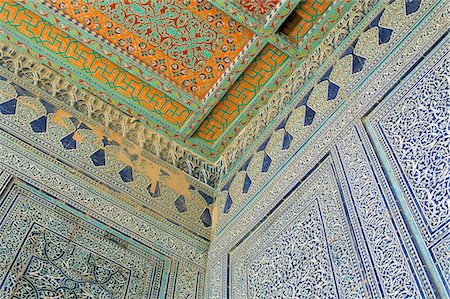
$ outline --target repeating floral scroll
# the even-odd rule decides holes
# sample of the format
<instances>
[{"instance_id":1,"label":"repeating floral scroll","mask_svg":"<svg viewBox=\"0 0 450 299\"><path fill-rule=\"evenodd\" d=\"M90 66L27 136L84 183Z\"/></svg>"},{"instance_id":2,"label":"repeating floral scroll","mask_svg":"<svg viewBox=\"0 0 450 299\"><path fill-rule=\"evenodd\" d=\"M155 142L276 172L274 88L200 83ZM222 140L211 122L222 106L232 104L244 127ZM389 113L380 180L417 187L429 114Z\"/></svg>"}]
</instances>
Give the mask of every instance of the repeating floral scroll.
<instances>
[{"instance_id":1,"label":"repeating floral scroll","mask_svg":"<svg viewBox=\"0 0 450 299\"><path fill-rule=\"evenodd\" d=\"M16 185L1 206L2 223L1 227L0 258L5 266L1 271L4 278L0 288L0 295L4 298L39 298L46 297L83 298L83 296L91 296L99 298L139 298L143 295L148 298L159 298L158 292L168 287L160 284L162 280L164 260L135 247L129 243L108 242L108 234L77 218L43 199Z\"/></svg>"},{"instance_id":2,"label":"repeating floral scroll","mask_svg":"<svg viewBox=\"0 0 450 299\"><path fill-rule=\"evenodd\" d=\"M60 0L45 3L55 10L70 17L74 22L94 32L117 48L127 53L132 57L176 84L180 88L185 89L187 94L193 93L198 102L205 96L252 37L252 32L223 13L206 1L179 1L167 0L155 2L91 1L66 1ZM127 65L128 61L124 59L123 66Z\"/></svg>"},{"instance_id":3,"label":"repeating floral scroll","mask_svg":"<svg viewBox=\"0 0 450 299\"><path fill-rule=\"evenodd\" d=\"M450 43L447 38L441 43L417 70L410 75L408 80L399 86L398 90L387 95L379 105L364 119L364 123L376 148L391 183L395 188L394 190L406 219L413 219L409 222L412 231L416 231L415 238L423 243L422 250L427 259L432 258L433 262L427 266L433 269L435 280L442 279L444 286L448 284L448 258L445 247L448 242L448 234L450 230L450 220L449 191L450 177L449 173L450 159L450 112L449 108L450 88L449 82L450 74ZM448 287L446 292L450 294Z\"/></svg>"},{"instance_id":4,"label":"repeating floral scroll","mask_svg":"<svg viewBox=\"0 0 450 299\"><path fill-rule=\"evenodd\" d=\"M450 282L450 237L448 237L444 239L439 243L432 249L433 254L436 260L436 263L438 266L442 275L444 282ZM447 286L447 292L450 293L450 288L448 283Z\"/></svg>"},{"instance_id":5,"label":"repeating floral scroll","mask_svg":"<svg viewBox=\"0 0 450 299\"><path fill-rule=\"evenodd\" d=\"M433 231L444 225L450 226L450 207L448 201L450 194L450 104L449 100L450 96L450 45L449 41L443 50L447 52L439 63L408 91L396 94L373 115L369 116L369 122L376 130L377 134L383 142L384 149L391 153L392 165L398 165L399 169L398 175L400 180L403 175L405 184L411 189L410 206L414 206L416 202L430 230ZM428 235L428 229L423 228L424 236Z\"/></svg>"},{"instance_id":6,"label":"repeating floral scroll","mask_svg":"<svg viewBox=\"0 0 450 299\"><path fill-rule=\"evenodd\" d=\"M406 258L403 254L402 247L397 238L394 226L392 224L388 209L378 188L378 184L371 169L358 135L354 129L349 129L345 134L341 141L337 145L339 154L354 203L355 209L363 231L367 239L367 245L374 264L375 270L380 278L382 287L382 291L388 298L394 298L417 297L419 293L410 269L408 269L408 262Z\"/></svg>"},{"instance_id":7,"label":"repeating floral scroll","mask_svg":"<svg viewBox=\"0 0 450 299\"><path fill-rule=\"evenodd\" d=\"M391 49L401 41L404 35L408 32L406 28L411 28L428 10L433 5L433 1L422 1L416 2L416 9L412 11L406 9L409 2L399 1L385 3L385 7L375 10L376 15L370 20L366 20L366 24L347 23L354 28L358 25L362 25L359 29L355 29L360 35L346 44L346 50L341 54L333 52L337 59L333 61L327 61L329 56L318 54L323 50L331 51L331 45L316 48L317 54L315 62L320 61L327 67L314 66L308 69L308 63L302 64L295 72L298 76L290 78L284 87L280 88L271 99L267 110L263 109L258 117L252 120L248 127L237 137L224 153L221 158L224 163L225 167L230 167L221 183L221 192L225 186L236 190L239 198L234 198L230 192L230 197L233 202L230 209L228 204L219 220L219 229L238 212L252 194L264 185L264 181L276 172L278 168L308 140L323 123L332 118L337 106L345 102L345 105L356 98L352 89L355 84L360 83L380 60L387 55ZM273 150L266 153L272 161L269 167L265 168L263 163L268 160L263 158L259 166L263 170L258 173L246 170L246 175L251 178L251 188L244 189L245 180L239 180L249 160L254 160L268 141L278 144L273 146ZM287 103L294 95L296 106L283 110L269 108L275 99L279 100L277 104ZM347 15L362 15L370 8L362 4L361 8L351 7L357 11ZM218 198L225 207L227 195L219 193ZM271 130L266 130L266 125L277 118L277 124L271 123ZM286 134L280 137L276 133L280 130L285 130ZM413 58L414 52L410 51L403 54ZM398 59L404 65L408 59ZM390 22L391 18L398 19L398 22ZM345 15L341 22L347 22ZM416 42L417 47L421 43Z\"/></svg>"},{"instance_id":8,"label":"repeating floral scroll","mask_svg":"<svg viewBox=\"0 0 450 299\"><path fill-rule=\"evenodd\" d=\"M210 261L220 260L225 261L228 253L233 270L233 259L238 260L240 255L234 250L246 242L241 243L244 235L249 239L260 232L260 228L272 220L268 213L275 213L283 207L282 201L289 201L286 197L302 177L311 173L311 167L322 161L324 154L331 150L336 161L340 188L351 227L350 231L361 259L360 270L364 275L366 294L364 298L406 298L440 298L439 288L448 285L448 242L446 238L433 245L431 256L417 247L409 228L411 218L404 218L392 187L389 183L360 121L378 104L382 103L385 96L397 90L400 84L408 84L405 88L409 91L416 81L410 75L423 76L441 53L442 44L441 39L448 29L448 2L421 1L419 9L405 16L405 1L393 2L377 11L356 43L348 48L348 54L342 57L338 64L324 77L329 86L334 84L339 86L338 96L345 95L345 102L340 111L328 118L328 123L309 138L307 142L296 144L295 137L308 135L306 128L292 122L296 120L301 123L307 119L308 109L299 107L282 118L274 131L260 137L261 145L241 161L235 171L230 173L230 179L222 185L217 201L221 203L220 212L224 206L229 209L230 200L243 208L222 217L210 250ZM209 281L217 288L236 287L227 283L226 272L232 280L234 274L246 278L245 271L230 273L224 262L220 271L218 262L210 270ZM416 30L410 33L404 43L402 34L425 13L429 13L417 25ZM223 298L226 291L210 292L212 298ZM386 23L394 14L400 23ZM364 46L377 44L377 53ZM398 51L388 54L394 44L398 45ZM270 159L269 170L264 173L263 168ZM260 251L266 248L262 243L257 243ZM323 82L313 87L322 90ZM386 58L375 70L373 66ZM428 264L426 260L435 261L436 265ZM356 71L361 65L365 61L362 71ZM430 277L429 272L442 275ZM281 161L283 167L278 167L277 161ZM271 240L275 240L276 234L271 234ZM244 148L245 143L239 143L240 148ZM355 122L359 133L361 137L356 133ZM356 72L352 75L354 63ZM372 73L371 77L367 78L367 73ZM236 284L246 284L237 280ZM276 146L270 143L275 139ZM416 64L423 59L423 64ZM359 84L358 89L351 89ZM249 242L248 250L253 243Z\"/></svg>"},{"instance_id":9,"label":"repeating floral scroll","mask_svg":"<svg viewBox=\"0 0 450 299\"><path fill-rule=\"evenodd\" d=\"M357 267L358 259L351 241L351 234L346 220L345 213L329 157L321 166L314 170L313 174L272 214L268 216L266 221L258 228L234 250L230 252L230 268L232 280L232 298L307 298L311 297L326 298L366 298L362 274Z\"/></svg>"},{"instance_id":10,"label":"repeating floral scroll","mask_svg":"<svg viewBox=\"0 0 450 299\"><path fill-rule=\"evenodd\" d=\"M206 247L184 234L180 233L164 224L155 218L146 216L137 208L120 201L116 192L115 198L99 190L95 191L95 183L86 183L62 171L65 167L60 165L51 169L47 168L50 161L40 158L38 163L32 158L34 150L26 151L20 147L13 150L3 143L0 147L0 156L2 160L1 168L33 185L58 199L55 201L65 210L49 216L50 224L42 226L54 229L59 233L74 239L74 234L69 232L65 233L65 227L57 223L63 221L65 215L80 226L79 233L81 238L87 242L94 253L99 253L98 249L106 247L105 252L108 252L108 242L112 242L122 248L127 248L128 252L133 248L128 239L124 239L123 234L130 236L139 243L146 246L145 251L151 250L158 257L166 257L164 264L169 268L171 259L174 264L180 264L169 271L173 273L180 271L187 273L196 272L187 276L196 278L198 289L180 287L180 292L192 296L197 292L201 298L203 287L203 274L206 261ZM74 210L68 206L77 208L83 219L89 219L97 228L100 223L102 239L95 243L89 240L83 229L82 221L73 215ZM44 218L46 214L37 210L39 206L33 202L25 206L24 211L29 211L32 218L36 220ZM18 232L0 231L0 236L17 237ZM136 271L142 269L142 265L151 266L150 261L137 261ZM169 284L171 289L168 293L173 294L173 282L176 276L171 273ZM50 210L59 210L50 204L47 198L41 200L43 205L50 205ZM106 227L114 230L119 236L102 230ZM15 248L18 246L12 244L2 243L7 248ZM22 222L18 219L20 225L14 227L19 230L23 230ZM115 262L121 256L118 252L114 257ZM155 281L165 282L164 278L160 280L155 277ZM11 251L6 250L0 251L6 253ZM7 257L3 261L13 259ZM4 135L1 141L5 141ZM7 208L1 211L7 212ZM69 213L64 209L70 209ZM138 276L143 277L137 271ZM33 197L37 199L42 197ZM59 171L55 171L56 167Z\"/></svg>"},{"instance_id":11,"label":"repeating floral scroll","mask_svg":"<svg viewBox=\"0 0 450 299\"><path fill-rule=\"evenodd\" d=\"M262 21L266 18L267 14L273 10L280 1L281 0L263 0L265 1L257 0L234 0L235 3L244 9L248 13L261 21Z\"/></svg>"}]
</instances>

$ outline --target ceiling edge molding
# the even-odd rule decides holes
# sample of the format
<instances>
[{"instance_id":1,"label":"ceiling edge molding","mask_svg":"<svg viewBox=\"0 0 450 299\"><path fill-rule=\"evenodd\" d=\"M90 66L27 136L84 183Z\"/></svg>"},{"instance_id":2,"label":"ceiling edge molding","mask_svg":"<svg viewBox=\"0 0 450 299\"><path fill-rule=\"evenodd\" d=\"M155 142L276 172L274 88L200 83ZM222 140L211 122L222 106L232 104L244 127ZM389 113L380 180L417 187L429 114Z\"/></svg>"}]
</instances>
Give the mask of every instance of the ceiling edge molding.
<instances>
[{"instance_id":1,"label":"ceiling edge molding","mask_svg":"<svg viewBox=\"0 0 450 299\"><path fill-rule=\"evenodd\" d=\"M208 193L213 193L221 173L221 167L214 165L147 127L142 123L84 89L76 86L58 73L39 62L7 43L0 42L0 67L12 75L20 77L54 100L55 104L76 113L86 119L110 130L125 138L130 142L143 148L146 157L164 166L179 169L189 175L192 184Z\"/></svg>"},{"instance_id":2,"label":"ceiling edge molding","mask_svg":"<svg viewBox=\"0 0 450 299\"><path fill-rule=\"evenodd\" d=\"M373 14L383 8L373 9L377 4L377 2L366 3L366 1L359 0L351 8L337 23L329 32L322 42L318 46L291 74L277 91L252 119L232 142L228 146L222 154L219 160L223 166L225 175L220 177L221 182L228 180L253 153L258 146L271 134L274 129L287 115L290 111L289 107L295 107L314 84L314 80L320 78L320 74L325 72L327 64L331 64L338 59L338 49L342 48L346 45L351 43L351 36L357 36L363 29L364 18L370 13ZM333 52L332 57L328 54L331 50Z\"/></svg>"}]
</instances>

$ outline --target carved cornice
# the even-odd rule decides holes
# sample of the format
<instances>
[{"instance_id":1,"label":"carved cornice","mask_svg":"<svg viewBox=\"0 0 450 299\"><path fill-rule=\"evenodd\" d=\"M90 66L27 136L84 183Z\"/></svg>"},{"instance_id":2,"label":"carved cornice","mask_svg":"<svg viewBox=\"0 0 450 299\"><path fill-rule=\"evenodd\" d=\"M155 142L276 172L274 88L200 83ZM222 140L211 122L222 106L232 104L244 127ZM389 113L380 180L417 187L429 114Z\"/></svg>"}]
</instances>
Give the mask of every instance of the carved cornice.
<instances>
[{"instance_id":1,"label":"carved cornice","mask_svg":"<svg viewBox=\"0 0 450 299\"><path fill-rule=\"evenodd\" d=\"M76 112L125 138L130 142L144 148L146 156L164 165L168 164L182 170L196 180L198 185L203 185L204 188L209 189L216 186L220 175L221 167L212 164L158 133L147 127L142 123L99 98L83 88L69 82L61 75L20 51L1 41L0 46L0 66L13 75L28 83L33 85L53 99L56 105Z\"/></svg>"}]
</instances>

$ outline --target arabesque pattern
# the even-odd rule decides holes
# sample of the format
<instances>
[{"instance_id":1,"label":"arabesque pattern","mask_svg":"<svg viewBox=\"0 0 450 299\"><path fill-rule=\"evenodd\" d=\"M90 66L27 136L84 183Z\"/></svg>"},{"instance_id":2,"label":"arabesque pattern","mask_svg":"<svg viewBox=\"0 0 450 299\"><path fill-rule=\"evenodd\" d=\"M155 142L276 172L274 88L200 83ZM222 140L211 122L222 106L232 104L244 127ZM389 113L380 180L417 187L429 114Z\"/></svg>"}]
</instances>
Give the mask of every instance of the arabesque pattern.
<instances>
[{"instance_id":1,"label":"arabesque pattern","mask_svg":"<svg viewBox=\"0 0 450 299\"><path fill-rule=\"evenodd\" d=\"M61 204L61 199L41 192L33 186L18 180L1 168L0 175L7 178L0 182L0 190L6 190L0 197L0 257L4 265L0 270L0 298L30 298L143 298L156 299L167 294L167 298L187 298L199 294L198 298L202 298L202 278L204 270L198 264L199 260L184 259L169 251L191 246L175 237L170 240L172 245L164 248L143 239L139 243L121 233L128 230L120 224L120 218L109 218L115 222L113 229L109 221L100 221L92 214L86 217L86 213ZM154 233L160 229L146 222L146 233ZM113 209L120 213L120 207L104 205L100 208L106 210ZM134 221L134 229L125 233L135 235L140 226ZM1 147L1 154L5 153L7 147ZM193 252L191 247L189 253L193 258ZM46 185L51 188L51 184Z\"/></svg>"},{"instance_id":2,"label":"arabesque pattern","mask_svg":"<svg viewBox=\"0 0 450 299\"><path fill-rule=\"evenodd\" d=\"M362 274L357 268L357 255L350 242L351 237L346 229L346 219L338 189L337 183L332 171L332 165L329 159L320 166L306 182L288 198L286 203L280 206L274 214L270 215L264 223L230 253L230 265L232 298L340 298L364 298L366 294L363 285ZM333 272L337 274L333 280Z\"/></svg>"},{"instance_id":3,"label":"arabesque pattern","mask_svg":"<svg viewBox=\"0 0 450 299\"><path fill-rule=\"evenodd\" d=\"M297 47L271 32L277 25L270 11L266 24L251 27L256 36L217 82L216 98L206 97L207 105L182 100L153 81L143 78L153 70L137 67L133 58L128 60L88 28L70 25L62 11L51 10L39 0L21 0L15 2L47 23L23 20L16 26L0 22L0 298L146 298L245 299L264 298L419 299L450 298L450 261L449 172L449 152L450 38L449 31L450 0L339 1L327 11L328 20L296 41ZM127 96L99 82L51 49L57 40L47 41L56 31L45 32L47 39L29 38L19 30L36 25L35 30L58 28L70 39L90 49L96 58L106 59L192 110L186 126L162 136L135 119L116 109ZM244 95L220 113L241 112L223 122L223 133L212 144L191 135L193 131L221 99L260 75L253 84L258 89ZM231 132L237 136L218 164L209 164L189 151L188 146L196 142L218 155ZM235 13L226 11L247 25L252 18L240 10ZM213 187L219 179L218 191L185 175L180 169ZM280 1L280 10L292 5L301 1ZM190 58L208 57L210 50L205 49ZM224 9L223 0L209 0L218 9ZM200 6L207 2L185 0L185 4ZM150 1L128 0L122 4L144 4ZM241 132L236 123L249 125ZM257 117L247 122L262 105ZM153 4L170 2L163 0L152 1ZM236 4L228 3L226 8L236 8Z\"/></svg>"},{"instance_id":4,"label":"arabesque pattern","mask_svg":"<svg viewBox=\"0 0 450 299\"><path fill-rule=\"evenodd\" d=\"M267 1L251 3L245 2L253 10L266 11L270 18L267 38L262 33L262 21L259 29L248 22L247 14L227 9L238 4L223 5L218 2L204 0L195 1L168 0L152 2L128 1L106 1L26 0L18 2L8 0L1 5L2 38L9 41L11 48L42 63L53 71L57 70L57 76L63 80L57 85L72 86L84 89L127 114L129 122L139 121L151 128L159 135L157 139L170 141L170 147L182 147L187 151L192 151L202 159L194 164L211 163L217 160L230 143L265 104L295 66L292 61L295 50L277 34L272 13L275 7L281 4L280 18L284 19L295 6L292 2ZM261 68L261 49L268 46L274 55L267 54L266 65ZM315 45L326 34L313 38ZM224 98L229 102L224 105Z\"/></svg>"},{"instance_id":5,"label":"arabesque pattern","mask_svg":"<svg viewBox=\"0 0 450 299\"><path fill-rule=\"evenodd\" d=\"M142 3L138 2L108 1L86 1L88 2L59 0L48 2L53 8L66 14L78 23L88 28L168 79L174 82L181 88L193 93L200 99L205 95L239 53L254 34L237 22L226 16L206 1L194 1L190 2L175 0L170 0Z\"/></svg>"},{"instance_id":6,"label":"arabesque pattern","mask_svg":"<svg viewBox=\"0 0 450 299\"><path fill-rule=\"evenodd\" d=\"M131 137L136 144L140 144L163 160L208 183L214 185L223 167L227 167L239 158L247 144L251 143L252 133L241 134L238 143L245 146L228 146L247 124L252 121L252 127L260 130L266 127L274 115L279 113L295 95L294 91L305 84L315 74L309 70L317 67L317 57L321 65L326 59L325 53L339 46L341 40L333 38L338 32L348 32L347 23L351 18L362 19L365 13L359 9L349 10L353 5L344 3L332 9L336 14L326 16L326 21L303 41L298 54L304 59L300 67L287 58L285 65L265 86L263 91L257 93L253 99L246 101L250 103L238 117L229 119L230 125L212 146L200 138L185 137L190 132L181 132L154 120L145 117L149 115L138 115L129 101L113 92L96 83L75 68L68 70L60 67L61 62L48 52L34 52L35 47L6 27L7 31L1 31L3 39L12 42L3 53L3 59L7 61L8 71L21 73L23 66L30 65L26 76L32 76L33 84L44 92L50 94L56 102L64 102L90 119L93 114L96 119L122 136ZM67 27L63 17L42 4L36 8L46 11L42 15L72 36L83 38L84 43L94 50L97 41L76 27ZM108 52L106 56L122 64L128 64L127 71L147 79L144 67L136 71L136 64L112 53ZM174 89L169 89L153 78L150 85L159 87L177 101L181 100L189 105ZM200 115L207 114L214 105L210 103L200 112L194 112L195 118L201 120ZM24 7L33 10L35 0L20 1ZM134 119L122 114L107 104L112 104L134 116ZM234 79L230 78L222 82L221 90L226 91L227 86ZM240 66L231 72L232 76L238 76L245 65ZM225 163L220 161L218 165L210 165L223 154ZM247 54L252 61L257 54L251 48ZM243 59L245 64L251 62L242 54L239 59ZM100 44L101 49L106 53L105 44ZM309 49L316 49L309 58ZM341 16L345 16L345 22L339 21ZM185 155L192 150L195 155ZM14 51L14 57L10 57L10 51ZM285 86L277 91L283 82ZM152 131L148 126L158 129ZM292 74L294 67L299 68ZM353 27L358 23L351 22ZM101 99L107 103L101 104ZM233 110L227 112L233 115ZM280 46L275 43L274 48ZM142 122L135 122L138 118ZM60 97L60 92L65 97ZM257 116L252 119L256 112ZM85 97L86 92L89 96Z\"/></svg>"},{"instance_id":7,"label":"arabesque pattern","mask_svg":"<svg viewBox=\"0 0 450 299\"><path fill-rule=\"evenodd\" d=\"M134 200L150 206L149 210L154 210L163 207L166 212L159 212L161 216L177 221L179 225L186 226L207 237L210 221L208 205L213 201L207 190L200 191L190 184L200 186L194 183L189 183L181 171L174 172L151 161L143 152L143 148L125 140L120 136L111 132L106 128L96 126L91 120L87 122L55 106L42 95L38 96L29 91L25 85L13 83L0 76L0 128L16 132L22 131L22 136L30 142L36 141L47 148L46 152L59 157L61 161L68 159L73 162L85 164L80 168L95 174L96 180L104 179L134 195Z\"/></svg>"},{"instance_id":8,"label":"arabesque pattern","mask_svg":"<svg viewBox=\"0 0 450 299\"><path fill-rule=\"evenodd\" d=\"M136 76L130 74L125 70L110 60L99 55L94 51L82 43L74 39L70 35L50 24L39 16L28 10L12 0L6 0L0 7L0 21L4 22L16 30L28 39L40 47L55 54L63 63L67 63L72 66L80 70L88 76L93 77L98 83L103 84L135 103L136 114L138 113L147 114L151 112L159 118L165 120L179 128L191 116L192 112L185 108L183 105L171 98L161 91L154 88Z\"/></svg>"},{"instance_id":9,"label":"arabesque pattern","mask_svg":"<svg viewBox=\"0 0 450 299\"><path fill-rule=\"evenodd\" d=\"M273 10L280 1L281 0L235 0L236 4L241 7L247 12L254 17L262 21L263 21L267 14Z\"/></svg>"},{"instance_id":10,"label":"arabesque pattern","mask_svg":"<svg viewBox=\"0 0 450 299\"><path fill-rule=\"evenodd\" d=\"M339 61L318 80L305 88L306 107L300 104L280 119L278 126L262 137L249 158L242 159L235 171L230 172L231 180L223 182L218 226L210 251L209 298L289 298L293 297L362 298L447 298L449 294L449 234L447 172L449 140L447 132L449 113L447 108L450 41L448 34L448 1L386 1L366 24L358 37L348 42ZM325 101L334 96L345 101L342 110L329 114L314 133L308 132L308 127L314 124L326 108L332 106ZM346 288L357 280L348 264L354 265L362 278L355 288ZM343 245L353 247L358 252L352 257L342 254ZM312 213L318 200L320 217ZM318 112L311 116L308 105ZM329 214L337 218L327 223ZM349 237L344 242L340 233ZM337 294L329 287L334 284ZM346 295L338 292L350 290ZM331 167L325 168L331 159ZM298 137L303 142L295 143ZM335 181L336 185L325 182ZM333 278L327 276L331 271Z\"/></svg>"}]
</instances>

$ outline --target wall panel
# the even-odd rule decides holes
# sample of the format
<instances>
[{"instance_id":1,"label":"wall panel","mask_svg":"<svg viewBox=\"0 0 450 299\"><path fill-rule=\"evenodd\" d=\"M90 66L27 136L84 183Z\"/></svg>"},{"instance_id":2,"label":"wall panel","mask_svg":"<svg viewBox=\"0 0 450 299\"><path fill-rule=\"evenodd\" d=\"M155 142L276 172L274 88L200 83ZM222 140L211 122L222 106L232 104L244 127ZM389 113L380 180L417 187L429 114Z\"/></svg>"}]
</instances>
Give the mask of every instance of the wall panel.
<instances>
[{"instance_id":1,"label":"wall panel","mask_svg":"<svg viewBox=\"0 0 450 299\"><path fill-rule=\"evenodd\" d=\"M251 167L245 163L232 182L218 197L224 202L229 197L238 204L223 216L209 251L209 262L215 266L208 268L208 294L210 298L448 298L450 270L449 224L450 210L449 186L450 146L450 42L448 32L449 21L441 18L448 14L448 8L434 10L424 13L424 17L398 45L389 51L365 53L362 47L356 47L354 55L365 58L360 76L354 76L341 84L338 98L345 89L345 104L309 140L297 147L294 156L285 158L283 166L264 172L261 167ZM247 176L252 180L252 186L244 193L237 182L245 183ZM306 115L292 113L286 124L298 122ZM382 16L378 30L392 26ZM368 42L370 29L358 39ZM253 187L257 177L265 183ZM276 138L282 145L285 141L282 134ZM283 151L272 150L274 154L283 155ZM295 135L290 146L295 145ZM381 48L386 47L379 39Z\"/></svg>"}]
</instances>

